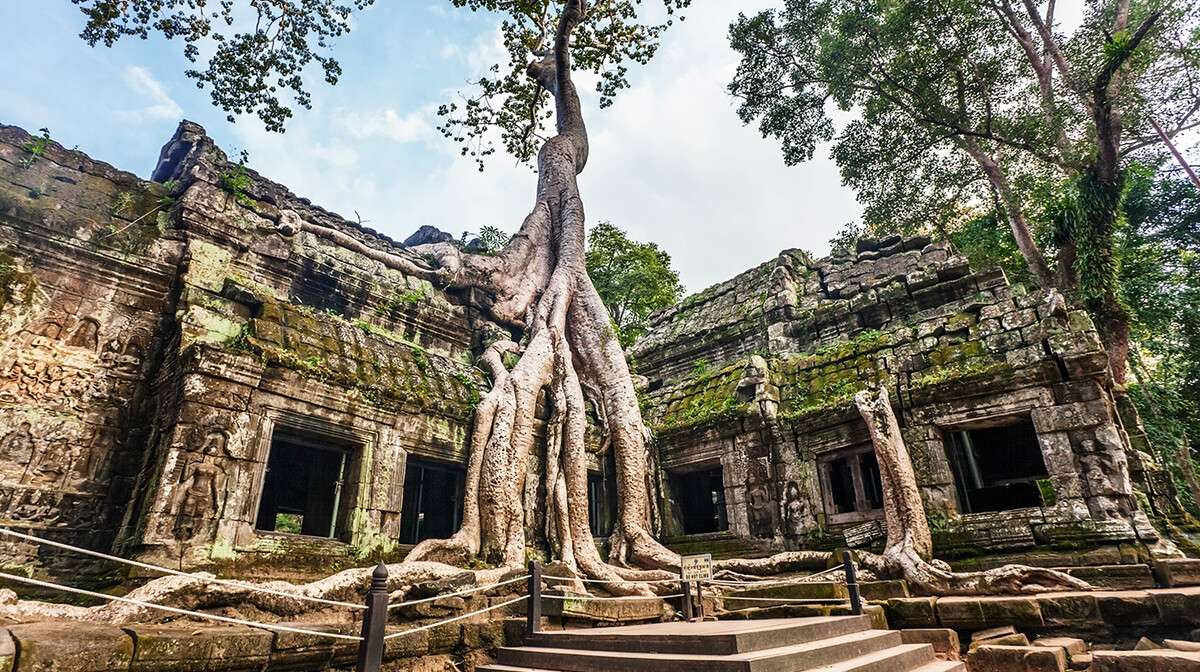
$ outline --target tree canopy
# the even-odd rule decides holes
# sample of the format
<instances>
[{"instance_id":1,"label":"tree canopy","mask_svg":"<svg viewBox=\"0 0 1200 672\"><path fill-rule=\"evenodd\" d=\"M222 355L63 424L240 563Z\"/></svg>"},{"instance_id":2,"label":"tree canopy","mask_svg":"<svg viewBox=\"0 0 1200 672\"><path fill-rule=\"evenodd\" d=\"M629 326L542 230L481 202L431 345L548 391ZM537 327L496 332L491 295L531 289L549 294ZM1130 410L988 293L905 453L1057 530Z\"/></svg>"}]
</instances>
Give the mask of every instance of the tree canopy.
<instances>
[{"instance_id":1,"label":"tree canopy","mask_svg":"<svg viewBox=\"0 0 1200 672\"><path fill-rule=\"evenodd\" d=\"M1120 220L1125 168L1131 159L1157 150L1159 139L1149 123L1153 117L1170 137L1200 122L1200 8L1183 0L1089 2L1082 26L1068 38L1057 32L1054 2L995 0L785 0L783 8L741 17L731 25L731 44L743 57L729 91L742 100L738 112L746 123L757 121L764 136L779 138L788 164L810 159L819 142L830 141L844 180L864 203L867 226L874 230L950 229L993 211L1006 221L1031 276L1043 287L1059 286L1094 313L1112 351L1114 372L1123 383L1128 311L1120 302L1114 236ZM834 125L830 106L857 114L839 130Z\"/></svg>"},{"instance_id":2,"label":"tree canopy","mask_svg":"<svg viewBox=\"0 0 1200 672\"><path fill-rule=\"evenodd\" d=\"M72 0L88 19L81 36L91 45L113 46L121 37L132 36L146 39L155 32L169 39L181 38L188 61L198 63L202 45L214 52L208 62L185 73L210 92L213 104L226 112L231 123L240 114L256 114L268 130L282 132L293 113L292 104L311 108L311 66L315 64L325 82L335 85L343 70L332 53L335 41L351 31L353 14L368 9L376 0L256 0L250 3L220 2L218 8L196 0ZM555 36L560 3L549 0L449 0L455 7L498 14L508 62L494 64L459 101L441 105L442 132L483 167L483 158L496 152L493 138L518 159L530 163L551 130L553 96L525 73L531 58L548 54ZM600 0L590 3L570 45L575 69L597 74L601 108L608 106L619 91L628 87L628 66L647 63L657 50L662 33L678 19L691 0L663 0L660 10L647 12L639 0Z\"/></svg>"},{"instance_id":3,"label":"tree canopy","mask_svg":"<svg viewBox=\"0 0 1200 672\"><path fill-rule=\"evenodd\" d=\"M670 306L680 300L683 290L678 275L671 267L670 255L653 242L641 243L629 239L625 232L608 222L600 222L589 231L586 258L587 270L597 291L607 307L623 347L629 347L646 328L651 312Z\"/></svg>"}]
</instances>

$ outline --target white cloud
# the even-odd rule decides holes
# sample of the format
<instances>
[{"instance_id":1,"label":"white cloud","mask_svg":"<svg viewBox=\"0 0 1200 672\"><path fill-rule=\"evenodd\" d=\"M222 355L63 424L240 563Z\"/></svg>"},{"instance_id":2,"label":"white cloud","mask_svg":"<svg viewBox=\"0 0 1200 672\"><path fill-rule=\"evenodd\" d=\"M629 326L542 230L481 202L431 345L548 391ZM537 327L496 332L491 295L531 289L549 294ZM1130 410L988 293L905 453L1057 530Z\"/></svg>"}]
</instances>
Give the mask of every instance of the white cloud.
<instances>
[{"instance_id":1,"label":"white cloud","mask_svg":"<svg viewBox=\"0 0 1200 672\"><path fill-rule=\"evenodd\" d=\"M136 121L147 119L153 120L158 119L174 120L182 116L183 110L167 93L166 88L152 76L148 70L139 66L129 66L124 73L124 79L127 85L139 94L148 98L150 104L138 111L127 113L130 118Z\"/></svg>"},{"instance_id":2,"label":"white cloud","mask_svg":"<svg viewBox=\"0 0 1200 672\"><path fill-rule=\"evenodd\" d=\"M392 108L367 115L351 112L342 116L342 125L353 137L360 140L376 136L407 143L434 138L434 129L427 119L433 112L433 108L424 108L402 116Z\"/></svg>"},{"instance_id":3,"label":"white cloud","mask_svg":"<svg viewBox=\"0 0 1200 672\"><path fill-rule=\"evenodd\" d=\"M312 150L313 157L323 160L336 167L343 168L354 166L358 161L358 153L352 148L348 147L339 140L335 139L328 145L318 143L313 145Z\"/></svg>"}]
</instances>

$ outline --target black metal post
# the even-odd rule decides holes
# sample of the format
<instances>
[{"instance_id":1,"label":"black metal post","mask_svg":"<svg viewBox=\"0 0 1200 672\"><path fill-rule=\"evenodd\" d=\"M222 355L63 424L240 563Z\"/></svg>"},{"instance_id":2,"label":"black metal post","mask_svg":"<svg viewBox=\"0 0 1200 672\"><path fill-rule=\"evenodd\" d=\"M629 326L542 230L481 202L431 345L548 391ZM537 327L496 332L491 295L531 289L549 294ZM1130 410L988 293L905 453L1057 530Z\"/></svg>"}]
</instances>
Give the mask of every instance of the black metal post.
<instances>
[{"instance_id":1,"label":"black metal post","mask_svg":"<svg viewBox=\"0 0 1200 672\"><path fill-rule=\"evenodd\" d=\"M681 581L682 593L682 602L683 618L685 622L691 622L693 613L692 609L691 586L691 582L685 581Z\"/></svg>"},{"instance_id":2,"label":"black metal post","mask_svg":"<svg viewBox=\"0 0 1200 672\"><path fill-rule=\"evenodd\" d=\"M863 613L858 583L854 564L850 550L844 550L842 554L843 564L850 601L852 615L860 615Z\"/></svg>"},{"instance_id":3,"label":"black metal post","mask_svg":"<svg viewBox=\"0 0 1200 672\"><path fill-rule=\"evenodd\" d=\"M528 566L529 571L528 594L528 601L526 607L526 638L540 631L542 607L541 593L542 571L540 560L530 560Z\"/></svg>"},{"instance_id":4,"label":"black metal post","mask_svg":"<svg viewBox=\"0 0 1200 672\"><path fill-rule=\"evenodd\" d=\"M386 565L381 561L372 573L372 583L366 598L366 610L364 614L361 636L363 638L359 645L356 672L380 672L385 645L384 639L388 617L388 608L389 594L387 590L388 571Z\"/></svg>"}]
</instances>

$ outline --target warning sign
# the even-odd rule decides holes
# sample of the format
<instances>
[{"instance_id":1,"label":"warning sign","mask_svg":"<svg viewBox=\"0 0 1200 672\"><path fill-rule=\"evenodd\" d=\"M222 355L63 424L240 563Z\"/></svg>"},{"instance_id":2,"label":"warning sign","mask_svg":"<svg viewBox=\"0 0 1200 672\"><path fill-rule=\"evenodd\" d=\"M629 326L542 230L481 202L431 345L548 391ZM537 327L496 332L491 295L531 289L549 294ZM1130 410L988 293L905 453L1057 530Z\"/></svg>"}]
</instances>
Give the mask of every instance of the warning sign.
<instances>
[{"instance_id":1,"label":"warning sign","mask_svg":"<svg viewBox=\"0 0 1200 672\"><path fill-rule=\"evenodd\" d=\"M712 561L711 554L682 556L681 561L681 580L686 581L691 581L708 580L712 579Z\"/></svg>"}]
</instances>

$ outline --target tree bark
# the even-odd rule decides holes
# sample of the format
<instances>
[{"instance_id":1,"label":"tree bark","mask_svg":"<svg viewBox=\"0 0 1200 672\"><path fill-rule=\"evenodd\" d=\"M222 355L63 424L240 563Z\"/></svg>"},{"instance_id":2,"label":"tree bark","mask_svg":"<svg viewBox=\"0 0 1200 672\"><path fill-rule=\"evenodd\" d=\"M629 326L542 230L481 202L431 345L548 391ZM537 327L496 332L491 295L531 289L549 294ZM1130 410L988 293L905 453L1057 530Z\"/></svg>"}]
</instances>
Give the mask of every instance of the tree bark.
<instances>
[{"instance_id":1,"label":"tree bark","mask_svg":"<svg viewBox=\"0 0 1200 672\"><path fill-rule=\"evenodd\" d=\"M866 390L855 396L855 404L867 425L878 459L884 496L884 509L887 526L887 541L882 555L861 554L860 561L880 577L891 576L905 579L916 593L935 595L958 595L1041 592L1055 590L1089 590L1089 584L1061 572L1019 565L1008 565L987 571L962 573L951 572L945 564L932 560L932 540L912 465L886 390L881 390L876 398Z\"/></svg>"},{"instance_id":2,"label":"tree bark","mask_svg":"<svg viewBox=\"0 0 1200 672\"><path fill-rule=\"evenodd\" d=\"M649 435L642 421L631 376L609 314L586 273L584 213L575 178L588 161L588 139L576 90L570 75L569 40L585 9L583 1L571 0L563 9L552 53L529 66L527 73L555 97L558 134L544 143L538 158L538 186L535 207L507 248L495 257L468 255L445 243L426 247L441 267L426 273L442 275L451 288L481 288L491 304L483 307L496 322L522 331L527 341L511 373L497 366L499 350L484 356L496 382L479 404L472 435L462 528L448 540L427 540L416 547L408 558L462 564L477 556L490 563L511 566L525 563L527 543L541 532L552 556L578 572L612 582L639 576L631 567L652 569L677 566L679 558L651 537L646 442ZM618 501L608 563L601 559L589 530L585 441L588 403L594 408L615 458ZM546 528L533 531L522 502L531 459L539 447L534 434L534 411L543 390L552 411L547 433L545 486ZM614 583L606 588L615 593L645 593L647 587ZM500 349L511 353L517 346L506 342Z\"/></svg>"}]
</instances>

